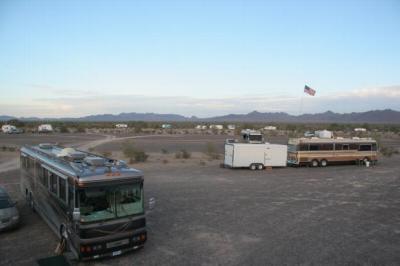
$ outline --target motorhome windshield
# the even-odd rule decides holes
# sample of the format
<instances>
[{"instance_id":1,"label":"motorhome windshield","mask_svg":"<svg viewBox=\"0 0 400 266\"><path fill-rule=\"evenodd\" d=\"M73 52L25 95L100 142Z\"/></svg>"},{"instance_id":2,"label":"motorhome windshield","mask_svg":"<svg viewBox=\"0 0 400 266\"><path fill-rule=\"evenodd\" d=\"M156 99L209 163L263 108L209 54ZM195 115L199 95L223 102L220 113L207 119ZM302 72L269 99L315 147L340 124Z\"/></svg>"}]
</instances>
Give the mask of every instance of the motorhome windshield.
<instances>
[{"instance_id":1,"label":"motorhome windshield","mask_svg":"<svg viewBox=\"0 0 400 266\"><path fill-rule=\"evenodd\" d=\"M143 213L143 195L142 184L138 183L119 186L109 186L105 187L89 188L79 191L79 198L81 217L81 222L90 222L110 219Z\"/></svg>"},{"instance_id":2,"label":"motorhome windshield","mask_svg":"<svg viewBox=\"0 0 400 266\"><path fill-rule=\"evenodd\" d=\"M12 202L7 198L3 197L5 198L0 198L0 209L4 209L9 208L13 206Z\"/></svg>"}]
</instances>

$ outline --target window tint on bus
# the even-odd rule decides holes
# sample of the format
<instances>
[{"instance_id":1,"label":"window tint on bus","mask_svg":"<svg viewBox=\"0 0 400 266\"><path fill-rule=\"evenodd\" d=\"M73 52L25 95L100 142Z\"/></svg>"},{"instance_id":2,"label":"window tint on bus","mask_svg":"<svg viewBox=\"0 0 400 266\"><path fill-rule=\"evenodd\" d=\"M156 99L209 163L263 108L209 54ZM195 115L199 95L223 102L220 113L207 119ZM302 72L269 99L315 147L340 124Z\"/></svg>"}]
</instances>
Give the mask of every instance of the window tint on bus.
<instances>
[{"instance_id":1,"label":"window tint on bus","mask_svg":"<svg viewBox=\"0 0 400 266\"><path fill-rule=\"evenodd\" d=\"M359 151L371 151L371 144L362 144L360 145L359 146Z\"/></svg>"},{"instance_id":2,"label":"window tint on bus","mask_svg":"<svg viewBox=\"0 0 400 266\"><path fill-rule=\"evenodd\" d=\"M41 183L47 188L48 188L48 170L42 167L41 166L41 170L39 174L39 178Z\"/></svg>"},{"instance_id":3,"label":"window tint on bus","mask_svg":"<svg viewBox=\"0 0 400 266\"><path fill-rule=\"evenodd\" d=\"M299 150L302 151L308 151L309 149L309 145L307 144L300 144L299 146Z\"/></svg>"},{"instance_id":4,"label":"window tint on bus","mask_svg":"<svg viewBox=\"0 0 400 266\"><path fill-rule=\"evenodd\" d=\"M55 174L51 173L50 174L50 191L54 193L55 194L57 194L57 176Z\"/></svg>"},{"instance_id":5,"label":"window tint on bus","mask_svg":"<svg viewBox=\"0 0 400 266\"><path fill-rule=\"evenodd\" d=\"M65 202L66 202L66 180L60 177L58 177L59 181L59 198Z\"/></svg>"},{"instance_id":6,"label":"window tint on bus","mask_svg":"<svg viewBox=\"0 0 400 266\"><path fill-rule=\"evenodd\" d=\"M316 151L320 150L320 145L318 144L310 144L309 149L311 151Z\"/></svg>"},{"instance_id":7,"label":"window tint on bus","mask_svg":"<svg viewBox=\"0 0 400 266\"><path fill-rule=\"evenodd\" d=\"M325 150L325 151L329 150L333 150L333 143L324 143L326 144L321 144L320 146L320 150Z\"/></svg>"},{"instance_id":8,"label":"window tint on bus","mask_svg":"<svg viewBox=\"0 0 400 266\"><path fill-rule=\"evenodd\" d=\"M349 149L352 150L358 150L359 145L354 143L353 143L349 145Z\"/></svg>"},{"instance_id":9,"label":"window tint on bus","mask_svg":"<svg viewBox=\"0 0 400 266\"><path fill-rule=\"evenodd\" d=\"M73 184L72 186L70 182L68 185L68 205L71 210L73 210L75 206L74 201L74 189Z\"/></svg>"}]
</instances>

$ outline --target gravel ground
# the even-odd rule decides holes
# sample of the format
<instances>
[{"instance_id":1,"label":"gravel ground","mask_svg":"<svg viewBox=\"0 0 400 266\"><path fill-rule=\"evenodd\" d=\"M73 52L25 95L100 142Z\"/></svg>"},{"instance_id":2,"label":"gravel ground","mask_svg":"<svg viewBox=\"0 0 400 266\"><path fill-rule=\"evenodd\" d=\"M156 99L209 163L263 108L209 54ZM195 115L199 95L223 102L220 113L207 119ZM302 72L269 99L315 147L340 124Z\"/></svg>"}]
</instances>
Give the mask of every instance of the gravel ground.
<instances>
[{"instance_id":1,"label":"gravel ground","mask_svg":"<svg viewBox=\"0 0 400 266\"><path fill-rule=\"evenodd\" d=\"M285 168L261 171L237 170L218 168L219 161L207 162L206 167L195 163L163 164L153 162L137 165L145 174L145 188L146 198L155 197L157 201L155 209L148 213L148 241L144 249L118 257L88 263L94 265L292 265L398 265L400 256L400 155L389 158L383 158L376 167L368 168L351 165L322 168ZM0 234L0 265L31 265L38 259L53 254L57 241L52 232L42 220L25 206L20 197L18 207L22 214L23 223L19 229ZM18 170L0 174L0 185L4 185L14 198L18 198ZM164 145L161 139L158 144Z\"/></svg>"}]
</instances>

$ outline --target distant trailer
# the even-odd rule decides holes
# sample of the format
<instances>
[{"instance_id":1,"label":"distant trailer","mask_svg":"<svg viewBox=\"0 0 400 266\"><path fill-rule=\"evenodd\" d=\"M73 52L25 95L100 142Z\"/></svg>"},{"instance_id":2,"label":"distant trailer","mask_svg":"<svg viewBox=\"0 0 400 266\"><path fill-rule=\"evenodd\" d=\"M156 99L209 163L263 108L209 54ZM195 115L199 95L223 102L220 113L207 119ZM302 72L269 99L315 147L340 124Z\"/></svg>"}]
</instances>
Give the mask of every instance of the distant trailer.
<instances>
[{"instance_id":1,"label":"distant trailer","mask_svg":"<svg viewBox=\"0 0 400 266\"><path fill-rule=\"evenodd\" d=\"M1 129L2 129L2 132L8 134L17 133L17 128L15 126L11 125L3 125Z\"/></svg>"},{"instance_id":2,"label":"distant trailer","mask_svg":"<svg viewBox=\"0 0 400 266\"><path fill-rule=\"evenodd\" d=\"M126 124L116 124L115 127L118 128L128 128L128 125Z\"/></svg>"},{"instance_id":3,"label":"distant trailer","mask_svg":"<svg viewBox=\"0 0 400 266\"><path fill-rule=\"evenodd\" d=\"M265 143L256 144L248 143L229 143L229 142L225 144L225 151L224 166L232 168L248 168L252 170L261 170L267 167L286 167L287 161L287 146L285 145Z\"/></svg>"},{"instance_id":4,"label":"distant trailer","mask_svg":"<svg viewBox=\"0 0 400 266\"><path fill-rule=\"evenodd\" d=\"M53 132L53 129L51 124L41 124L43 125L39 125L38 128L38 132L41 133L48 133Z\"/></svg>"}]
</instances>

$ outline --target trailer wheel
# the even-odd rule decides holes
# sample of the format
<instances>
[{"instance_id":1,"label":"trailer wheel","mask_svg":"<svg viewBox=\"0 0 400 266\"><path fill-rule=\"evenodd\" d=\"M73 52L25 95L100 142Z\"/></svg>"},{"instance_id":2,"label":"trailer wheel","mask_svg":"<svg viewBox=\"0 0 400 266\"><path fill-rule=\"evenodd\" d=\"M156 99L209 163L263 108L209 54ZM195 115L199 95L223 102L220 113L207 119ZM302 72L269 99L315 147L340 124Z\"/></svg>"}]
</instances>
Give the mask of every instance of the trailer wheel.
<instances>
[{"instance_id":1,"label":"trailer wheel","mask_svg":"<svg viewBox=\"0 0 400 266\"><path fill-rule=\"evenodd\" d=\"M257 165L256 164L252 164L249 166L250 170L254 170L253 171L257 169Z\"/></svg>"},{"instance_id":2,"label":"trailer wheel","mask_svg":"<svg viewBox=\"0 0 400 266\"><path fill-rule=\"evenodd\" d=\"M263 170L264 166L262 164L258 164L257 167L258 170Z\"/></svg>"},{"instance_id":3,"label":"trailer wheel","mask_svg":"<svg viewBox=\"0 0 400 266\"><path fill-rule=\"evenodd\" d=\"M323 159L323 161L322 159L320 163L322 167L326 167L328 163L327 160Z\"/></svg>"},{"instance_id":4,"label":"trailer wheel","mask_svg":"<svg viewBox=\"0 0 400 266\"><path fill-rule=\"evenodd\" d=\"M314 167L318 167L319 163L318 164L318 160L315 159L311 161L311 166Z\"/></svg>"}]
</instances>

